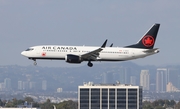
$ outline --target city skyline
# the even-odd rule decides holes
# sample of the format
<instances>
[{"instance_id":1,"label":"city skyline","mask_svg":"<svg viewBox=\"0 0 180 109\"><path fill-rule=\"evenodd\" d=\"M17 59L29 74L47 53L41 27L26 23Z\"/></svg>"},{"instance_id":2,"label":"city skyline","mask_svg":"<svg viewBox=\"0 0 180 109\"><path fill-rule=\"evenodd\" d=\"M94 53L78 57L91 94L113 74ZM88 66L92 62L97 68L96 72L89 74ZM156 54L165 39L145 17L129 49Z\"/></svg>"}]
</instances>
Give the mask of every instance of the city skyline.
<instances>
[{"instance_id":1,"label":"city skyline","mask_svg":"<svg viewBox=\"0 0 180 109\"><path fill-rule=\"evenodd\" d=\"M132 83L136 83L135 86L140 86L140 78L141 70L148 70L149 74L149 90L143 91L143 99L146 100L152 100L161 98L165 100L164 96L165 97L169 99L177 100L179 96L175 94L178 94L178 87L174 87L176 86L171 83L169 86L167 85L169 84L164 84L164 91L156 91L156 76L157 72L170 71L166 78L170 78L168 82L171 82L172 78L176 75L173 74L180 74L175 72L179 71L179 66L154 67L152 66L139 66L135 64L131 63L127 63L125 64L113 64L99 65L93 68L93 71L87 71L83 66L78 68L61 68L63 67L56 68L52 67L52 68L48 67L48 68L36 66L37 67L31 66L27 67L19 66L1 66L0 69L1 76L0 77L0 89L1 95L0 95L3 99L10 98L13 96L15 97L26 96L27 93L29 93L36 99L43 100L49 97L53 100L53 102L57 102L61 101L61 97L57 98L50 97L50 96L59 95L57 96L67 97L71 96L76 99L77 95L77 87L84 82L86 82L93 81L94 83L111 84L118 82L123 85L118 78L120 79L120 73L122 73L122 76L125 77L124 74L128 73L127 80ZM103 76L104 72L110 73L112 74L111 78L113 79L112 83L106 82L108 83L102 83L103 80ZM11 86L10 90L5 89L5 84L4 86L5 81L11 81ZM127 68L132 70L124 70L127 69ZM36 96L39 95L38 99ZM125 73L124 71L129 71ZM167 91L168 86L169 87L169 89ZM179 79L176 81L180 81ZM179 77L178 75L175 76ZM161 81L161 79L158 80ZM67 98L62 98L65 99Z\"/></svg>"},{"instance_id":2,"label":"city skyline","mask_svg":"<svg viewBox=\"0 0 180 109\"><path fill-rule=\"evenodd\" d=\"M143 89L147 91L158 92L166 92L167 85L170 81L174 87L180 89L179 85L180 79L180 69L177 67L159 67L149 68L149 70L146 66L146 69L140 67L138 68L139 70L136 69L136 67L131 67L119 65L121 66L116 66L111 67L106 70L101 72L97 69L96 72L100 72L95 75L96 73L93 74L94 76L93 77L88 76L90 73L91 76L92 72L90 71L85 73L88 77L87 77L83 79L78 79L78 81L80 80L81 82L76 83L75 79L76 75L69 76L65 73L63 73L69 77L67 78L71 78L73 79L62 80L66 83L72 84L72 82L75 86L82 82L87 81L93 81L97 83L110 84L114 84L112 83L118 82L122 84L128 84L144 86ZM57 88L61 88L66 91L62 85L57 85L56 87L52 88L52 84L57 83L59 83L57 81L52 78L48 81L49 76L45 77L46 76L42 74L50 74L50 73L39 70L34 67L35 72L30 70L30 74L29 74L25 72L24 71L28 71L25 67L24 68L20 67L18 68L21 69L25 69L27 70L22 71L21 73L17 70L15 73L19 79L15 79L14 76L9 77L3 75L4 73L3 68L2 66L1 68L1 72L0 72L2 76L0 79L0 87L1 91L10 90L28 91L38 90L49 91L50 88L52 91L56 91ZM4 70L7 74L9 73L14 74L12 73L11 73L11 66L9 70L10 71ZM21 79L22 78L21 80L17 74L16 73L18 72L22 75ZM46 70L50 69L53 71L54 68L46 68ZM13 68L17 69L18 67L17 65L16 67L12 67ZM68 69L70 68L67 68L67 73L69 72ZM71 68L74 69L80 69L78 68ZM85 68L81 67L82 68L86 71ZM9 67L4 67L6 69ZM61 81L60 84L62 79L58 79ZM82 72L78 72L76 73L80 73ZM76 74L75 72L72 73ZM57 78L59 77L54 76ZM54 75L54 73L51 74ZM132 65L135 66L137 65ZM38 76L37 74L38 71Z\"/></svg>"}]
</instances>

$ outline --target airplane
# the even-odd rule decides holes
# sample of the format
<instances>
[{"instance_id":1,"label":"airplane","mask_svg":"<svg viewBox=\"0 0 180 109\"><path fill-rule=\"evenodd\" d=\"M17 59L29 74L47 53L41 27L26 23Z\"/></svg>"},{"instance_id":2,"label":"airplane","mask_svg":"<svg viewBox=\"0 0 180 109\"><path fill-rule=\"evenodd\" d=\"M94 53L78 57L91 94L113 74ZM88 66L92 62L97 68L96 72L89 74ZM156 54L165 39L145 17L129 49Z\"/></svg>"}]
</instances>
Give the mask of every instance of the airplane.
<instances>
[{"instance_id":1,"label":"airplane","mask_svg":"<svg viewBox=\"0 0 180 109\"><path fill-rule=\"evenodd\" d=\"M21 54L29 59L34 61L34 65L38 65L37 64L36 60L39 59L60 60L64 60L68 63L72 63L79 64L84 61L88 61L87 65L90 67L94 66L93 65L92 61L125 61L134 59L141 58L155 54L159 52L159 50L158 48L154 48L154 46L158 32L160 26L161 25L157 23L153 25L152 26L143 36L136 44L134 44L122 47L111 47L113 46L106 47L107 39L105 41L100 47L90 46L75 46L55 45L43 45L30 47L26 50L21 52Z\"/></svg>"}]
</instances>

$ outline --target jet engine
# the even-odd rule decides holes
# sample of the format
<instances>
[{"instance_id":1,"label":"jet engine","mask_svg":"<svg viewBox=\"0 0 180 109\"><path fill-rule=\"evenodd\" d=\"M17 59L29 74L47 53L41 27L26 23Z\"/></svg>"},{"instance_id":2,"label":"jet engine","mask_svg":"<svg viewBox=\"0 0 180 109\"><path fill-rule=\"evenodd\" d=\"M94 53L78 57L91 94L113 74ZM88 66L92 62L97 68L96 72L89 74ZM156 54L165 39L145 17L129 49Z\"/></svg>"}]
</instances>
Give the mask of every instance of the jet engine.
<instances>
[{"instance_id":1,"label":"jet engine","mask_svg":"<svg viewBox=\"0 0 180 109\"><path fill-rule=\"evenodd\" d=\"M82 61L80 56L69 54L67 54L65 58L65 61L69 63L81 63Z\"/></svg>"}]
</instances>

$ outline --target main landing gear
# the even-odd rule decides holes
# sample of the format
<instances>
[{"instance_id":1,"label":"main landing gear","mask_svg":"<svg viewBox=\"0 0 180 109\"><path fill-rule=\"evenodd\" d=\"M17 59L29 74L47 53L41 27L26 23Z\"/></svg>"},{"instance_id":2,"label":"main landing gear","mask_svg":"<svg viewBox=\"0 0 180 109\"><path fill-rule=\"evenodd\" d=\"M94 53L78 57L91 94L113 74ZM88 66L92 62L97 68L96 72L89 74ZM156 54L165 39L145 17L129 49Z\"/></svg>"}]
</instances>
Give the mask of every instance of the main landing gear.
<instances>
[{"instance_id":1,"label":"main landing gear","mask_svg":"<svg viewBox=\"0 0 180 109\"><path fill-rule=\"evenodd\" d=\"M93 65L93 62L92 64L90 60L87 65L90 67L94 66Z\"/></svg>"}]
</instances>

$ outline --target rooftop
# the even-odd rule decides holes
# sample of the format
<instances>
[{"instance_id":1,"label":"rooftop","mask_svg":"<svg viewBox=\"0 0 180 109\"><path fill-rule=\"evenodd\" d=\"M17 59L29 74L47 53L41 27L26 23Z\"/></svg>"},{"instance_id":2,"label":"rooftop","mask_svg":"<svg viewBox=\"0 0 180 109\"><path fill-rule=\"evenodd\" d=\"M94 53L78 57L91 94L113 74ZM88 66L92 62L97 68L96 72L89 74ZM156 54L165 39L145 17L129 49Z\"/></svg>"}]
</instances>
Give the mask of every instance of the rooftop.
<instances>
[{"instance_id":1,"label":"rooftop","mask_svg":"<svg viewBox=\"0 0 180 109\"><path fill-rule=\"evenodd\" d=\"M120 82L118 81L114 84L101 84L103 83L99 84L95 84L92 82L87 82L89 83L84 82L83 85L86 86L134 86L130 84L120 84Z\"/></svg>"}]
</instances>

